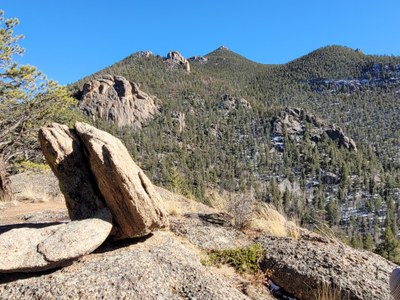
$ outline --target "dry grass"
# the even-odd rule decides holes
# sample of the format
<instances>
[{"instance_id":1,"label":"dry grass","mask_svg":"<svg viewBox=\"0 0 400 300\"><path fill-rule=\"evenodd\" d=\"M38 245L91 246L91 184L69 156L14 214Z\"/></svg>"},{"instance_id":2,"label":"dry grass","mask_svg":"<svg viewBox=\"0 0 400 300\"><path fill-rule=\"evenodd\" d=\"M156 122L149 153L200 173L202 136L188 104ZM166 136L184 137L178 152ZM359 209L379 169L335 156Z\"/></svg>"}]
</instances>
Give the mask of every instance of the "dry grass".
<instances>
[{"instance_id":1,"label":"dry grass","mask_svg":"<svg viewBox=\"0 0 400 300\"><path fill-rule=\"evenodd\" d=\"M340 300L341 298L341 293L340 288L339 288L336 286L332 286L324 282L318 289L316 293L316 300Z\"/></svg>"},{"instance_id":2,"label":"dry grass","mask_svg":"<svg viewBox=\"0 0 400 300\"><path fill-rule=\"evenodd\" d=\"M16 196L15 194L15 198L20 201L39 202L48 202L54 199L54 197L45 191L39 189L31 184L27 184Z\"/></svg>"},{"instance_id":3,"label":"dry grass","mask_svg":"<svg viewBox=\"0 0 400 300\"><path fill-rule=\"evenodd\" d=\"M176 216L184 214L182 212L181 202L172 200L170 201L166 201L165 200L164 205L166 209L168 214L172 216Z\"/></svg>"},{"instance_id":4,"label":"dry grass","mask_svg":"<svg viewBox=\"0 0 400 300\"><path fill-rule=\"evenodd\" d=\"M286 237L291 237L295 239L299 239L300 235L300 229L294 221L287 221L287 219L270 205L265 203L258 203L254 215L250 228L273 236Z\"/></svg>"},{"instance_id":5,"label":"dry grass","mask_svg":"<svg viewBox=\"0 0 400 300\"><path fill-rule=\"evenodd\" d=\"M296 239L300 239L300 228L296 225L296 221L289 221L272 206L266 203L256 200L252 191L244 194L237 194L225 192L221 194L214 191L208 193L211 206L221 211L229 212L233 217L236 226L242 229L249 229L268 234L273 236L290 237Z\"/></svg>"},{"instance_id":6,"label":"dry grass","mask_svg":"<svg viewBox=\"0 0 400 300\"><path fill-rule=\"evenodd\" d=\"M187 198L183 196L169 191L163 188L155 186L156 191L159 193L163 201L165 208L169 215L174 216L184 215L190 213L198 213L202 212L203 213L214 212L214 210L207 206L201 203Z\"/></svg>"},{"instance_id":7,"label":"dry grass","mask_svg":"<svg viewBox=\"0 0 400 300\"><path fill-rule=\"evenodd\" d=\"M208 190L206 194L209 200L210 206L220 211L227 211L228 202L229 194L226 192L222 194L216 192L212 190Z\"/></svg>"}]
</instances>

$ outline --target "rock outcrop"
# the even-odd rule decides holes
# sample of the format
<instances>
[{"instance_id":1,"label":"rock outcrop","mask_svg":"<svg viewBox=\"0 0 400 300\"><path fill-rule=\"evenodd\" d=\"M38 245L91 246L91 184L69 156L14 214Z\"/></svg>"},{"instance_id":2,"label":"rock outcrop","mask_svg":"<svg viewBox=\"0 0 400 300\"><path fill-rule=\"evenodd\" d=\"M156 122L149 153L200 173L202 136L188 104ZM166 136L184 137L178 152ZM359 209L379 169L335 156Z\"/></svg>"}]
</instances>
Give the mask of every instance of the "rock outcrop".
<instances>
[{"instance_id":1,"label":"rock outcrop","mask_svg":"<svg viewBox=\"0 0 400 300\"><path fill-rule=\"evenodd\" d=\"M39 130L39 141L44 155L53 172L59 180L60 189L64 195L69 214L71 220L79 220L93 217L101 210L106 207L105 201L98 189L96 181L91 172L88 158L86 156L83 143L77 134L75 130L67 128L67 126L54 123L52 126L44 127Z\"/></svg>"},{"instance_id":2,"label":"rock outcrop","mask_svg":"<svg viewBox=\"0 0 400 300\"><path fill-rule=\"evenodd\" d=\"M75 125L76 132L82 141L88 153L88 159L91 170L108 207L110 209L119 232L119 238L143 236L158 228L167 227L168 223L167 216L162 203L162 199L156 191L148 178L143 172L134 162L131 158L128 151L120 140L107 133L87 124L78 122Z\"/></svg>"},{"instance_id":3,"label":"rock outcrop","mask_svg":"<svg viewBox=\"0 0 400 300\"><path fill-rule=\"evenodd\" d=\"M308 133L312 141L318 142L322 139L322 135L325 134L333 140L338 141L339 146L343 147L349 150L358 151L354 140L345 135L342 129L336 126L327 124L322 120L307 112L302 109L296 108L292 109L288 108L284 111L283 111L276 117L272 121L272 136L283 136L285 129L288 135L297 136L304 136L307 124L310 130Z\"/></svg>"},{"instance_id":4,"label":"rock outcrop","mask_svg":"<svg viewBox=\"0 0 400 300\"><path fill-rule=\"evenodd\" d=\"M340 181L341 181L339 176L331 172L326 172L322 175L321 179L324 184L333 185L340 183Z\"/></svg>"},{"instance_id":5,"label":"rock outcrop","mask_svg":"<svg viewBox=\"0 0 400 300\"><path fill-rule=\"evenodd\" d=\"M208 61L207 57L198 55L188 58L188 61L192 62L196 62L202 64L206 64Z\"/></svg>"},{"instance_id":6,"label":"rock outcrop","mask_svg":"<svg viewBox=\"0 0 400 300\"><path fill-rule=\"evenodd\" d=\"M126 126L131 126L140 128L154 118L158 111L155 101L155 97L151 96L140 90L138 84L129 81L121 76L103 75L84 84L81 98L79 102L79 106L83 112L94 119L100 118L109 121L115 122L119 127Z\"/></svg>"},{"instance_id":7,"label":"rock outcrop","mask_svg":"<svg viewBox=\"0 0 400 300\"><path fill-rule=\"evenodd\" d=\"M229 112L240 109L251 109L251 106L248 101L243 98L239 98L228 95L224 95L223 100L218 106L218 108L222 110L227 110L225 111Z\"/></svg>"},{"instance_id":8,"label":"rock outcrop","mask_svg":"<svg viewBox=\"0 0 400 300\"><path fill-rule=\"evenodd\" d=\"M33 228L26 227L22 228L12 229L0 235L0 273L23 272L35 272L54 268L67 265L75 259L92 252L106 240L109 235L112 228L112 218L109 211L106 209L98 213L96 217L64 224Z\"/></svg>"},{"instance_id":9,"label":"rock outcrop","mask_svg":"<svg viewBox=\"0 0 400 300\"><path fill-rule=\"evenodd\" d=\"M317 292L324 284L331 292L336 291L340 299L373 299L380 300L391 299L389 287L389 276L396 265L371 252L357 250L332 240L314 234L310 234L298 240L288 238L262 237L256 240L268 251L262 268L272 276L270 278L287 292L300 299L309 300L317 299Z\"/></svg>"},{"instance_id":10,"label":"rock outcrop","mask_svg":"<svg viewBox=\"0 0 400 300\"><path fill-rule=\"evenodd\" d=\"M164 232L157 232L151 238L135 243L123 243L111 245L103 248L102 252L84 257L74 264L51 273L19 280L12 280L6 277L0 278L0 299L141 299L145 300L156 299L250 299L219 274L214 273L200 263L199 254L196 250L176 238L172 233Z\"/></svg>"},{"instance_id":11,"label":"rock outcrop","mask_svg":"<svg viewBox=\"0 0 400 300\"><path fill-rule=\"evenodd\" d=\"M69 214L72 220L88 218L93 216L101 209L105 207L111 211L115 226L112 234L114 238L127 238L143 236L158 228L167 227L168 222L160 196L155 190L151 182L138 166L134 163L127 150L120 140L105 132L97 129L87 124L77 122L74 129L69 129L65 126L57 124L41 129L39 135L40 142L44 155L60 182L60 187L65 196Z\"/></svg>"},{"instance_id":12,"label":"rock outcrop","mask_svg":"<svg viewBox=\"0 0 400 300\"><path fill-rule=\"evenodd\" d=\"M340 145L350 150L357 150L356 144L355 144L354 140L353 140L344 134L343 130L339 127L333 126L329 126L325 131L328 136L333 140L337 140L339 144Z\"/></svg>"},{"instance_id":13,"label":"rock outcrop","mask_svg":"<svg viewBox=\"0 0 400 300\"><path fill-rule=\"evenodd\" d=\"M168 63L173 66L175 65L175 66L179 65L183 66L188 73L190 73L190 65L189 61L185 58L177 51L170 51L167 56L166 61Z\"/></svg>"},{"instance_id":14,"label":"rock outcrop","mask_svg":"<svg viewBox=\"0 0 400 300\"><path fill-rule=\"evenodd\" d=\"M143 50L139 51L133 54L132 56L136 58L148 58L153 56L153 53L150 51L146 50Z\"/></svg>"},{"instance_id":15,"label":"rock outcrop","mask_svg":"<svg viewBox=\"0 0 400 300\"><path fill-rule=\"evenodd\" d=\"M202 204L172 193L161 188L157 188L169 208L175 211L171 218L171 232L157 231L143 238L107 242L100 246L95 254L88 254L68 266L50 273L17 274L0 274L0 299L66 299L74 298L97 299L101 298L154 299L252 299L273 299L268 290L272 289L279 299L318 299L315 295L323 284L332 291L338 291L340 296L334 299L390 299L389 288L389 278L394 265L378 255L365 251L356 250L328 238L302 230L297 238L273 237L254 232L241 232L232 227L228 216ZM246 246L257 241L266 251L261 267L267 277L275 282L263 285L254 285L254 280L241 277L225 266L219 269L201 264L205 249L226 249ZM47 214L48 220L40 219L41 224L29 224L38 227L44 222L55 221L54 216ZM0 234L10 230L9 225L4 226L0 225ZM291 293L291 298L287 298L285 292ZM279 298L279 294L286 296Z\"/></svg>"}]
</instances>

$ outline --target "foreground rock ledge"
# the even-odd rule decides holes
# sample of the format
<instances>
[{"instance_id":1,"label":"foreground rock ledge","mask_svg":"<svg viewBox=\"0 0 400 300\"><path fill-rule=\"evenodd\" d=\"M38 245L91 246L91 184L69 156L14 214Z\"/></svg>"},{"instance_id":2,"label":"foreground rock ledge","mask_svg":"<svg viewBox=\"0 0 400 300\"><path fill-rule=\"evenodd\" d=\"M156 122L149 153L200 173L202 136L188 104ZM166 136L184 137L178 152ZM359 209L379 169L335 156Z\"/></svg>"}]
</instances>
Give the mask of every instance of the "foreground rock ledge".
<instances>
[{"instance_id":1,"label":"foreground rock ledge","mask_svg":"<svg viewBox=\"0 0 400 300\"><path fill-rule=\"evenodd\" d=\"M108 210L103 210L97 217L79 221L74 221L64 224L46 226L46 224L39 224L45 226L40 228L24 228L12 229L0 235L0 273L25 272L33 272L51 269L58 267L67 265L75 259L92 252L106 240L109 235L112 228L112 218Z\"/></svg>"},{"instance_id":2,"label":"foreground rock ledge","mask_svg":"<svg viewBox=\"0 0 400 300\"><path fill-rule=\"evenodd\" d=\"M152 237L136 244L121 244L112 248L105 252L89 255L81 259L72 265L48 274L2 283L0 277L0 299L141 299L145 300L162 299L213 299L217 300L236 299L249 299L220 275L212 273L200 263L198 252L175 237L171 232L155 232Z\"/></svg>"},{"instance_id":3,"label":"foreground rock ledge","mask_svg":"<svg viewBox=\"0 0 400 300\"><path fill-rule=\"evenodd\" d=\"M263 268L271 274L271 279L285 290L300 299L309 300L317 299L317 292L323 284L328 285L330 290L335 289L340 296L339 299L380 300L391 299L389 287L389 277L395 265L389 261L371 252L357 250L332 240L311 234L298 240L289 238L267 237L267 236L256 239L267 251Z\"/></svg>"}]
</instances>

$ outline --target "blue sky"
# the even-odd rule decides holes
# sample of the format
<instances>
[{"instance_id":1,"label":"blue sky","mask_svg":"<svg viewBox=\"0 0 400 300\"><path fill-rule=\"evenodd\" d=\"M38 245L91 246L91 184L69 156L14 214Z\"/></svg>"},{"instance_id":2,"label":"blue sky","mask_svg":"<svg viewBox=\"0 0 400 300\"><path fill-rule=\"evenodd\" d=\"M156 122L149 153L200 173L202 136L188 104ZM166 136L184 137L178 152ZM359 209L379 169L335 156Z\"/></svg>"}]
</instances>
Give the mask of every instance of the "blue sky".
<instances>
[{"instance_id":1,"label":"blue sky","mask_svg":"<svg viewBox=\"0 0 400 300\"><path fill-rule=\"evenodd\" d=\"M150 50L155 54L166 55L169 50L179 50L185 57L207 54L222 45L254 61L265 63L285 63L320 47L335 44L361 49L368 54L379 54L400 55L400 1L396 0L363 1L353 0L301 0L266 0L228 1L224 0L186 1L80 0L0 0L0 9L5 10L5 17L16 17L21 20L16 32L23 33L26 37L21 43L26 49L24 57L19 60L36 66L50 78L58 81L62 84L70 83L110 65L139 50Z\"/></svg>"}]
</instances>

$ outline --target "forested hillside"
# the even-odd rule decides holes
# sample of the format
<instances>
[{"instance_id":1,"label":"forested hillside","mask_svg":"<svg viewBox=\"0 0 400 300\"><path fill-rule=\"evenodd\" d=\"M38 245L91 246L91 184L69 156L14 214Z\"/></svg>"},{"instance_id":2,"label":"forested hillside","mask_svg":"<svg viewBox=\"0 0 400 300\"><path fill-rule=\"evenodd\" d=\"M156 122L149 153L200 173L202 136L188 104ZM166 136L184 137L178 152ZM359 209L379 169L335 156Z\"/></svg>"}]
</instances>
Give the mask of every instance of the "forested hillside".
<instances>
[{"instance_id":1,"label":"forested hillside","mask_svg":"<svg viewBox=\"0 0 400 300\"><path fill-rule=\"evenodd\" d=\"M209 190L214 189L245 192L254 189L257 199L275 204L276 208L305 226L321 230L327 224L341 238L354 246L376 251L390 259L400 261L397 238L400 195L400 57L364 55L361 51L339 46L328 46L283 65L266 65L255 63L223 47L206 55L189 59L190 72L181 65L168 61L163 57L136 53L97 73L68 86L79 100L84 83L93 78L108 74L124 76L128 80L139 84L140 89L156 97L159 114L142 129L127 127L118 128L115 124L97 120L96 125L121 137L133 155L154 182L206 203L210 201ZM349 146L354 140L355 146Z\"/></svg>"}]
</instances>

